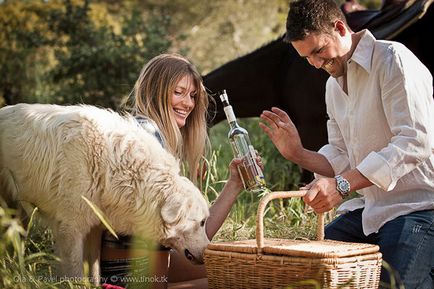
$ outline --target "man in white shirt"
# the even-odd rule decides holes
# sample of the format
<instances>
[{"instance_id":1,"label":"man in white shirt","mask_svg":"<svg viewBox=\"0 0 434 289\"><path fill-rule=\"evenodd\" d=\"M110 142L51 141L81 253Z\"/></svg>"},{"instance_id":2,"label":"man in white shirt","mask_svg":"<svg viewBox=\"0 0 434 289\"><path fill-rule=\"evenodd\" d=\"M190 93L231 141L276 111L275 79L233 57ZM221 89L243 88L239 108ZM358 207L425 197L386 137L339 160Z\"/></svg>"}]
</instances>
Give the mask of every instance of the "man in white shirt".
<instances>
[{"instance_id":1,"label":"man in white shirt","mask_svg":"<svg viewBox=\"0 0 434 289\"><path fill-rule=\"evenodd\" d=\"M296 128L286 113L276 107L262 113L261 118L266 122L260 125L284 157L317 174L317 178L305 188L307 193L303 200L317 212L326 212L339 205L350 192L358 191L359 196L343 203L337 210L341 215L326 227L326 238L352 242L374 243L379 245L385 261L395 270L393 276L399 278L406 288L434 288L434 117L433 80L429 71L410 50L400 43L376 40L367 29L356 33L350 30L341 11L333 0L302 0L291 3L287 21L286 41L291 43L300 55L316 68L325 70L331 75L326 84L326 102L328 116L328 133L329 143L316 152L306 150L302 145ZM384 269L381 278L384 283L389 282L390 275Z\"/></svg>"}]
</instances>

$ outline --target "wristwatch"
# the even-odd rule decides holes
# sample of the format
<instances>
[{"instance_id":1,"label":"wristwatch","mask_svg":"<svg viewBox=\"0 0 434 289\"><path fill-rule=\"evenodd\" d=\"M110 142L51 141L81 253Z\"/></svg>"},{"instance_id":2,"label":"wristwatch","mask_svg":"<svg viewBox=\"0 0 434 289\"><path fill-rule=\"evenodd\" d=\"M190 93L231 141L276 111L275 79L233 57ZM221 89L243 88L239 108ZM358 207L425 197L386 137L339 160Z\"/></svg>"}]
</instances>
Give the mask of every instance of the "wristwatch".
<instances>
[{"instance_id":1,"label":"wristwatch","mask_svg":"<svg viewBox=\"0 0 434 289\"><path fill-rule=\"evenodd\" d=\"M340 175L336 175L338 176L335 176L336 182L336 187L337 191L341 194L342 198L346 198L349 195L350 191L350 185L349 181L344 178Z\"/></svg>"}]
</instances>

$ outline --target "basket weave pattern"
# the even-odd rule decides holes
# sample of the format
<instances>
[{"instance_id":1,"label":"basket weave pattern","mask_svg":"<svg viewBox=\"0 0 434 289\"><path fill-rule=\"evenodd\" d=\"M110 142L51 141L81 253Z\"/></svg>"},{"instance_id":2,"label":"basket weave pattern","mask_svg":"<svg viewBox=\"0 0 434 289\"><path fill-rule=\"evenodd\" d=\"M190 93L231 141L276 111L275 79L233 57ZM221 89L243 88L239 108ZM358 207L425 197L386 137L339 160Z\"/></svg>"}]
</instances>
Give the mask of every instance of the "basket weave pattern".
<instances>
[{"instance_id":1,"label":"basket weave pattern","mask_svg":"<svg viewBox=\"0 0 434 289\"><path fill-rule=\"evenodd\" d=\"M362 289L378 288L382 261L381 256L376 245L323 240L324 232L324 219L322 215L318 215L318 222L317 231L318 241L309 241L277 239L263 239L263 216L267 203L273 199L303 196L304 192L274 192L264 196L259 205L257 219L256 240L250 240L220 243L211 243L206 250L204 255L208 278L209 288L218 289L257 288L298 288L302 289L327 288L333 289L337 288Z\"/></svg>"}]
</instances>

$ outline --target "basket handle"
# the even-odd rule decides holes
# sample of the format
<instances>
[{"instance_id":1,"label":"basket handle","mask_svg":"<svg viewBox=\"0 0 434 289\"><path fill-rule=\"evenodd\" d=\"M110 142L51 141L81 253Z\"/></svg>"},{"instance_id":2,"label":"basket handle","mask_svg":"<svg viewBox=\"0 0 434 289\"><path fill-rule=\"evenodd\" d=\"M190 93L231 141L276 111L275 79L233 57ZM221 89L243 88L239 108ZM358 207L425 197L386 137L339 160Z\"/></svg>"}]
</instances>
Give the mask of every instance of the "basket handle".
<instances>
[{"instance_id":1,"label":"basket handle","mask_svg":"<svg viewBox=\"0 0 434 289\"><path fill-rule=\"evenodd\" d=\"M259 203L258 208L256 222L256 238L257 246L260 253L264 245L264 226L263 219L266 206L270 201L276 199L281 198L302 197L306 194L307 190L302 190L300 191L280 191L272 192L263 196ZM324 213L317 213L317 240L324 240Z\"/></svg>"}]
</instances>

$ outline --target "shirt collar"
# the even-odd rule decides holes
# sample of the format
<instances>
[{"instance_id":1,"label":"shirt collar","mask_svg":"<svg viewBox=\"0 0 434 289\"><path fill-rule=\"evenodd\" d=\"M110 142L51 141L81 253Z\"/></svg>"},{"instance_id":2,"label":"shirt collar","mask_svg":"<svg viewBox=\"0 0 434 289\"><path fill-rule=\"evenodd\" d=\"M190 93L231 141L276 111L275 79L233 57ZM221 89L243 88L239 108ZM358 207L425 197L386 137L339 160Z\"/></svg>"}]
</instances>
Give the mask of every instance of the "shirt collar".
<instances>
[{"instance_id":1,"label":"shirt collar","mask_svg":"<svg viewBox=\"0 0 434 289\"><path fill-rule=\"evenodd\" d=\"M363 34L359 42L350 59L351 60L357 63L361 66L369 73L371 69L372 58L374 46L375 38L371 32L365 29L366 30L362 31Z\"/></svg>"}]
</instances>

